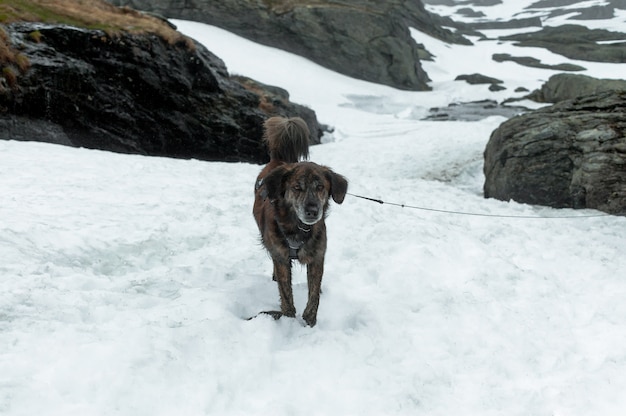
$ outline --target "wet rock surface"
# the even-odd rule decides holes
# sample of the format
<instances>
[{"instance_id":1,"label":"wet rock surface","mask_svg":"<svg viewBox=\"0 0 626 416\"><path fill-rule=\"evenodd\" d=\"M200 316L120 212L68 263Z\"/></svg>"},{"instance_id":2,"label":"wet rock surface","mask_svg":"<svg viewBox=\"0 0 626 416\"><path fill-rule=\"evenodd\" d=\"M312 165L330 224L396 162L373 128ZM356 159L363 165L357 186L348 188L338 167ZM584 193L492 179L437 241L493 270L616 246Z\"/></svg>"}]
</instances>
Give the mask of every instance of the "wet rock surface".
<instances>
[{"instance_id":1,"label":"wet rock surface","mask_svg":"<svg viewBox=\"0 0 626 416\"><path fill-rule=\"evenodd\" d=\"M119 35L112 37L101 31L32 23L21 23L7 26L12 43L30 60L30 68L17 78L17 85L0 88L0 139L33 140L126 153L209 160L265 162L268 156L261 142L263 121L270 115L301 116L307 120L315 141L319 142L320 127L312 110L289 102L288 96L260 83L252 88L244 82L230 77L222 61L199 44L169 44L155 35ZM34 31L40 34L39 42L28 35Z\"/></svg>"},{"instance_id":2,"label":"wet rock surface","mask_svg":"<svg viewBox=\"0 0 626 416\"><path fill-rule=\"evenodd\" d=\"M477 121L492 116L501 116L509 118L522 114L530 110L521 106L511 106L498 104L495 100L482 100L480 101L457 103L453 103L445 107L434 107L429 110L429 114L424 120L445 121Z\"/></svg>"}]
</instances>

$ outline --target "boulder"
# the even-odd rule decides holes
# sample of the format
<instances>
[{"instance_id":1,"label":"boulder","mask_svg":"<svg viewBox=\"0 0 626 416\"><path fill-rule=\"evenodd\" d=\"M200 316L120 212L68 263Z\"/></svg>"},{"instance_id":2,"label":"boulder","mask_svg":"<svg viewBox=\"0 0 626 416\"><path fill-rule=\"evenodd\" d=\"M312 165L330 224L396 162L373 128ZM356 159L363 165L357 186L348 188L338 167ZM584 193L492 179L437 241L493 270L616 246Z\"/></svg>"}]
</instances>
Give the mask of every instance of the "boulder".
<instances>
[{"instance_id":1,"label":"boulder","mask_svg":"<svg viewBox=\"0 0 626 416\"><path fill-rule=\"evenodd\" d=\"M443 41L470 44L466 38L443 28L444 19L427 12L419 0L391 0L383 2L375 0L357 0L349 2L330 0L311 0L296 2L284 0L272 1L232 0L195 0L191 2L176 0L110 0L113 4L129 6L141 10L149 10L172 18L199 21L220 27L257 42L303 56L325 67L349 76L406 90L429 90L429 78L420 65L420 53L424 57L423 47L419 46L411 36L409 27L414 27Z\"/></svg>"},{"instance_id":2,"label":"boulder","mask_svg":"<svg viewBox=\"0 0 626 416\"><path fill-rule=\"evenodd\" d=\"M608 91L599 94L571 99L507 120L492 133L484 154L484 197L562 208L591 208L618 215L626 215L626 91Z\"/></svg>"},{"instance_id":3,"label":"boulder","mask_svg":"<svg viewBox=\"0 0 626 416\"><path fill-rule=\"evenodd\" d=\"M537 102L546 103L554 103L570 99L581 96L591 95L606 91L617 90L626 90L626 80L608 79L599 79L584 75L578 74L557 74L550 77L548 81L542 85L540 89L534 91L526 97Z\"/></svg>"},{"instance_id":4,"label":"boulder","mask_svg":"<svg viewBox=\"0 0 626 416\"><path fill-rule=\"evenodd\" d=\"M465 81L470 84L474 85L481 84L499 84L503 83L503 81L495 78L483 75L478 73L472 74L466 74L460 75L455 78L455 81Z\"/></svg>"},{"instance_id":5,"label":"boulder","mask_svg":"<svg viewBox=\"0 0 626 416\"><path fill-rule=\"evenodd\" d=\"M270 115L300 116L307 120L315 141L319 142L319 126L312 110L289 102L288 95L266 86L230 77L222 61L202 46L190 41L171 44L156 35L124 33L109 35L103 31L36 23L19 23L6 26L10 42L28 61L28 68L8 82L0 83L0 139L33 140L126 153L207 160L265 162L268 155L262 144L262 123Z\"/></svg>"}]
</instances>

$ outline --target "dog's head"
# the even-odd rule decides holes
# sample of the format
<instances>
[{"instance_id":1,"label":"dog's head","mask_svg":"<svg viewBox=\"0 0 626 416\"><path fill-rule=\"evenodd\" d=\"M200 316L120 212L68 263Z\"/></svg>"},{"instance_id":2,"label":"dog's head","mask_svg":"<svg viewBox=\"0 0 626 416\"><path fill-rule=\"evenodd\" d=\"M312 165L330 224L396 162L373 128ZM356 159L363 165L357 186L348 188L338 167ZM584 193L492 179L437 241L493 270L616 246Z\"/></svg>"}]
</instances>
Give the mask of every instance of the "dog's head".
<instances>
[{"instance_id":1,"label":"dog's head","mask_svg":"<svg viewBox=\"0 0 626 416\"><path fill-rule=\"evenodd\" d=\"M291 209L302 223L312 225L324 218L330 197L337 203L341 205L346 195L348 184L345 178L326 167L310 162L295 163L283 165L271 171L264 181L268 197L272 200L279 200Z\"/></svg>"}]
</instances>

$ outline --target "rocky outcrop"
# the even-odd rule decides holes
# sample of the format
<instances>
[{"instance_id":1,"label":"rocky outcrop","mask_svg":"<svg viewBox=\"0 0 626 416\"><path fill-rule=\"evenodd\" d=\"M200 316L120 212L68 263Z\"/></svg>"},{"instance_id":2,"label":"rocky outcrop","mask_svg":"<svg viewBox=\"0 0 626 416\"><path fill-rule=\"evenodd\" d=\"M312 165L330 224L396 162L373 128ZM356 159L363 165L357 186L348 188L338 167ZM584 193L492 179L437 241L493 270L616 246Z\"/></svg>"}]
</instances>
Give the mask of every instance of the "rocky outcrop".
<instances>
[{"instance_id":1,"label":"rocky outcrop","mask_svg":"<svg viewBox=\"0 0 626 416\"><path fill-rule=\"evenodd\" d=\"M609 19L614 17L616 8L626 9L626 1L622 0L607 0L604 5L593 5L586 7L564 7L567 6L575 6L576 4L583 3L581 0L540 0L530 5L527 9L539 9L543 8L550 9L546 17L551 18L568 14L572 16L568 19L577 20Z\"/></svg>"},{"instance_id":2,"label":"rocky outcrop","mask_svg":"<svg viewBox=\"0 0 626 416\"><path fill-rule=\"evenodd\" d=\"M315 138L319 141L319 127L312 110L290 103L286 92L268 87L250 80L231 78L222 61L199 44L181 42L172 45L155 35L121 34L110 36L102 31L32 23L22 23L6 26L11 44L28 59L29 68L0 87L0 139L33 140L126 153L210 160L265 162L268 157L261 141L263 120L272 115L301 116L307 120Z\"/></svg>"},{"instance_id":3,"label":"rocky outcrop","mask_svg":"<svg viewBox=\"0 0 626 416\"><path fill-rule=\"evenodd\" d=\"M562 71L569 71L573 72L586 70L587 69L578 65L567 63L558 64L554 65L546 64L542 63L539 59L531 57L515 57L505 53L500 53L498 54L493 54L492 59L496 62L502 62L509 61L514 62L520 65L530 67L544 69L548 69Z\"/></svg>"},{"instance_id":4,"label":"rocky outcrop","mask_svg":"<svg viewBox=\"0 0 626 416\"><path fill-rule=\"evenodd\" d=\"M578 74L557 74L550 77L548 81L542 85L540 89L534 91L526 97L537 102L546 103L554 103L582 96L591 95L606 91L619 90L626 91L626 81L614 79L600 79Z\"/></svg>"},{"instance_id":5,"label":"rocky outcrop","mask_svg":"<svg viewBox=\"0 0 626 416\"><path fill-rule=\"evenodd\" d=\"M528 111L526 107L502 105L493 100L483 100L479 101L456 103L452 103L445 107L434 107L429 109L429 114L423 119L438 121L476 121L493 116L500 116L508 118L515 116Z\"/></svg>"},{"instance_id":6,"label":"rocky outcrop","mask_svg":"<svg viewBox=\"0 0 626 416\"><path fill-rule=\"evenodd\" d=\"M492 133L484 154L484 170L485 176L484 193L485 197L554 207L591 208L619 215L626 215L626 91L608 91L596 95L581 97L563 102L510 119Z\"/></svg>"},{"instance_id":7,"label":"rocky outcrop","mask_svg":"<svg viewBox=\"0 0 626 416\"><path fill-rule=\"evenodd\" d=\"M410 35L409 27L414 27L437 38L450 42L469 44L468 40L441 27L445 19L427 13L419 0L391 0L383 2L376 0L341 1L337 0L311 0L295 2L286 0L268 1L236 0L196 0L192 2L177 0L110 0L113 4L129 6L141 10L148 10L172 18L199 21L220 27L260 43L285 50L305 57L325 67L352 77L383 84L406 90L429 90L428 77L421 67L419 55L423 52Z\"/></svg>"},{"instance_id":8,"label":"rocky outcrop","mask_svg":"<svg viewBox=\"0 0 626 416\"><path fill-rule=\"evenodd\" d=\"M503 29L512 29L532 27L542 27L542 20L538 17L531 17L531 18L504 20L485 21L469 23L468 26L476 30Z\"/></svg>"},{"instance_id":9,"label":"rocky outcrop","mask_svg":"<svg viewBox=\"0 0 626 416\"><path fill-rule=\"evenodd\" d=\"M626 34L600 29L589 29L583 26L570 24L554 27L546 27L539 31L500 37L501 40L516 41L516 46L545 48L554 53L559 54L571 59L599 62L614 63L626 63L626 53L624 53L624 41L626 41ZM622 41L614 43L600 43L613 41Z\"/></svg>"}]
</instances>

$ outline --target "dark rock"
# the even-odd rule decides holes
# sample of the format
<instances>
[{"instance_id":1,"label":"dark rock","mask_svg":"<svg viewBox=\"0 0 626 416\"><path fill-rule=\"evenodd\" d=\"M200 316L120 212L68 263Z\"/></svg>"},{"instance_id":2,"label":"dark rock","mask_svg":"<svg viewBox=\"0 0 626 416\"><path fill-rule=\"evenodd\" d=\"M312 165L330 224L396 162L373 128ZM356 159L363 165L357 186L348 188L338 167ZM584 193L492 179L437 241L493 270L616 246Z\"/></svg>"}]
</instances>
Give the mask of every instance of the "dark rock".
<instances>
[{"instance_id":1,"label":"dark rock","mask_svg":"<svg viewBox=\"0 0 626 416\"><path fill-rule=\"evenodd\" d=\"M614 7L609 5L604 6L594 6L587 8L574 10L579 13L577 15L569 18L575 20L599 20L612 19L614 16Z\"/></svg>"},{"instance_id":2,"label":"dark rock","mask_svg":"<svg viewBox=\"0 0 626 416\"><path fill-rule=\"evenodd\" d=\"M626 215L626 92L608 91L599 94L566 101L513 118L505 122L492 133L484 154L484 170L485 176L484 197L562 208L593 208L613 214Z\"/></svg>"},{"instance_id":3,"label":"dark rock","mask_svg":"<svg viewBox=\"0 0 626 416\"><path fill-rule=\"evenodd\" d=\"M578 74L557 74L550 77L548 81L542 85L541 89L534 91L525 98L544 103L554 103L570 99L581 96L591 95L606 91L619 90L626 91L626 80L600 79Z\"/></svg>"},{"instance_id":4,"label":"dark rock","mask_svg":"<svg viewBox=\"0 0 626 416\"><path fill-rule=\"evenodd\" d=\"M515 19L503 21L498 20L494 21L485 21L468 23L468 26L472 28L477 30L500 29L511 29L531 27L542 27L542 22L541 18L537 17L532 17L528 18L520 19Z\"/></svg>"},{"instance_id":5,"label":"dark rock","mask_svg":"<svg viewBox=\"0 0 626 416\"><path fill-rule=\"evenodd\" d=\"M479 84L499 84L503 83L503 81L477 73L467 75L460 75L455 78L455 81L465 81L470 84L474 85Z\"/></svg>"},{"instance_id":6,"label":"dark rock","mask_svg":"<svg viewBox=\"0 0 626 416\"><path fill-rule=\"evenodd\" d=\"M456 9L456 13L462 16L472 18L485 17L485 15L483 12L477 11L471 8L461 8L457 10Z\"/></svg>"},{"instance_id":7,"label":"dark rock","mask_svg":"<svg viewBox=\"0 0 626 416\"><path fill-rule=\"evenodd\" d=\"M516 46L529 47L541 47L571 59L600 62L615 63L626 63L626 39L626 34L600 29L589 29L583 26L575 25L564 25L556 27L545 27L540 31L501 37L500 40L517 41ZM597 43L603 41L621 41L625 42L611 43Z\"/></svg>"},{"instance_id":8,"label":"dark rock","mask_svg":"<svg viewBox=\"0 0 626 416\"><path fill-rule=\"evenodd\" d=\"M424 3L434 5L442 5L451 6L466 5L483 6L481 7L488 6L492 6L502 4L502 0L443 0L424 0Z\"/></svg>"},{"instance_id":9,"label":"dark rock","mask_svg":"<svg viewBox=\"0 0 626 416\"><path fill-rule=\"evenodd\" d=\"M113 4L130 6L137 9L153 11L173 18L200 21L220 27L260 43L285 50L305 57L325 67L350 76L407 90L428 90L428 76L422 69L419 58L421 49L410 35L409 27L417 27L425 33L448 42L471 44L468 40L442 27L444 19L427 12L420 1L408 0L393 0L382 2L371 0L360 0L348 2L330 1L305 1L301 2L236 0L196 0L192 2L176 0L111 0Z\"/></svg>"},{"instance_id":10,"label":"dark rock","mask_svg":"<svg viewBox=\"0 0 626 416\"><path fill-rule=\"evenodd\" d=\"M559 8L576 4L581 2L581 0L540 0L526 7L526 9L545 8Z\"/></svg>"},{"instance_id":11,"label":"dark rock","mask_svg":"<svg viewBox=\"0 0 626 416\"><path fill-rule=\"evenodd\" d=\"M527 88L523 87L519 87L514 90L516 92L528 92L529 90Z\"/></svg>"},{"instance_id":12,"label":"dark rock","mask_svg":"<svg viewBox=\"0 0 626 416\"><path fill-rule=\"evenodd\" d=\"M312 110L289 103L287 96L260 84L254 90L231 78L221 60L200 45L188 43L171 45L157 36L121 34L112 37L101 31L31 23L7 25L11 41L30 60L30 68L17 79L17 88L0 90L0 139L34 140L127 153L213 160L266 162L267 156L262 144L262 122L270 115L299 115L307 120L315 138L319 127ZM34 41L27 35L36 30L41 34L41 42ZM270 97L272 106L261 106L262 97Z\"/></svg>"},{"instance_id":13,"label":"dark rock","mask_svg":"<svg viewBox=\"0 0 626 416\"><path fill-rule=\"evenodd\" d=\"M626 10L626 0L609 0L609 2L613 7L617 9Z\"/></svg>"},{"instance_id":14,"label":"dark rock","mask_svg":"<svg viewBox=\"0 0 626 416\"><path fill-rule=\"evenodd\" d=\"M520 65L537 68L546 69L575 72L573 71L582 71L587 69L574 64L565 63L554 65L543 64L540 60L532 57L514 57L509 54L502 53L500 54L493 54L492 59L497 62L501 62L510 61L517 63Z\"/></svg>"},{"instance_id":15,"label":"dark rock","mask_svg":"<svg viewBox=\"0 0 626 416\"><path fill-rule=\"evenodd\" d=\"M492 116L501 116L509 118L526 112L529 109L519 106L509 106L501 105L493 100L483 100L471 102L454 103L442 108L436 107L429 109L430 113L424 120L445 121L477 121Z\"/></svg>"},{"instance_id":16,"label":"dark rock","mask_svg":"<svg viewBox=\"0 0 626 416\"><path fill-rule=\"evenodd\" d=\"M589 20L610 19L614 17L614 10L616 6L612 4L591 6L587 7L573 8L565 7L581 3L581 0L543 0L538 2L534 3L527 7L527 9L539 9L543 8L548 9L552 9L546 17L551 18L568 14L576 13L577 14L569 18L573 20Z\"/></svg>"},{"instance_id":17,"label":"dark rock","mask_svg":"<svg viewBox=\"0 0 626 416\"><path fill-rule=\"evenodd\" d=\"M498 84L491 84L488 89L493 92L499 91L506 90L506 87L503 86Z\"/></svg>"}]
</instances>

